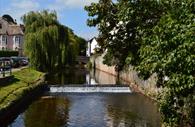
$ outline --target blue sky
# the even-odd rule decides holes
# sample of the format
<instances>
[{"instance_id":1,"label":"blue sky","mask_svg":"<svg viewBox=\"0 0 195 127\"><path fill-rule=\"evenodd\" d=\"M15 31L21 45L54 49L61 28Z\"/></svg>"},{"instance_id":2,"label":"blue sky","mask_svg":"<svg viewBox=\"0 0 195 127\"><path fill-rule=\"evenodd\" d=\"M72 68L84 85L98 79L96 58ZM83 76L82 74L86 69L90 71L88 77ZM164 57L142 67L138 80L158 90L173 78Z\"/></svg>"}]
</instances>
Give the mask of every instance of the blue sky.
<instances>
[{"instance_id":1,"label":"blue sky","mask_svg":"<svg viewBox=\"0 0 195 127\"><path fill-rule=\"evenodd\" d=\"M21 16L26 13L30 11L37 11L45 9L53 10L57 10L56 11L58 15L58 20L59 20L61 24L65 25L73 29L76 34L80 36L86 38L84 39L89 39L93 37L98 35L98 32L96 28L90 27L89 28L86 24L87 17L88 19L87 12L83 9L85 5L89 5L92 2L98 2L98 0L0 0L0 16L4 15L2 14L7 14L11 15L14 19L16 19L18 23L22 23L22 21L20 19Z\"/></svg>"}]
</instances>

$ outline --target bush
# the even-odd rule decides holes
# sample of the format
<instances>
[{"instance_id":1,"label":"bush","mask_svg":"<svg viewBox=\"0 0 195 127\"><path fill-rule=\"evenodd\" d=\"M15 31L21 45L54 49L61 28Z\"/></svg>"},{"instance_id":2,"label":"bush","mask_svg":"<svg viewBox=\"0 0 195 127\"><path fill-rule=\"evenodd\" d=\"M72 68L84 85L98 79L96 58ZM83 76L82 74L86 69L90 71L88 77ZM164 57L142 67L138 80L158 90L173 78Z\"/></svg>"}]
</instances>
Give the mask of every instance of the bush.
<instances>
[{"instance_id":1,"label":"bush","mask_svg":"<svg viewBox=\"0 0 195 127\"><path fill-rule=\"evenodd\" d=\"M19 52L17 51L0 51L0 57L5 57L18 56Z\"/></svg>"}]
</instances>

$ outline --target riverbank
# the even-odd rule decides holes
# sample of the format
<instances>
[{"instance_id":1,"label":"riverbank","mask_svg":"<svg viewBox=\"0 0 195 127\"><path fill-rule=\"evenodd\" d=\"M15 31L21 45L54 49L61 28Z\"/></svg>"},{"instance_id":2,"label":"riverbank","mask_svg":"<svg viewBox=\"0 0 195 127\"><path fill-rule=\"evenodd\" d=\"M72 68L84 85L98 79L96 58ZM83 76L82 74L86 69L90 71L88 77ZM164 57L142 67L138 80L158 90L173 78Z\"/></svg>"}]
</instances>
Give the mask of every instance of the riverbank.
<instances>
[{"instance_id":1,"label":"riverbank","mask_svg":"<svg viewBox=\"0 0 195 127\"><path fill-rule=\"evenodd\" d=\"M5 115L9 114L10 110L17 105L23 101L21 100L29 100L26 98L31 97L28 95L33 95L33 93L40 90L37 90L43 88L44 84L44 80L45 74L34 70L29 68L25 68L18 71L14 72L13 71L14 79L2 86L0 86L0 121L1 119L1 118L5 117ZM0 122L1 124L1 120Z\"/></svg>"}]
</instances>

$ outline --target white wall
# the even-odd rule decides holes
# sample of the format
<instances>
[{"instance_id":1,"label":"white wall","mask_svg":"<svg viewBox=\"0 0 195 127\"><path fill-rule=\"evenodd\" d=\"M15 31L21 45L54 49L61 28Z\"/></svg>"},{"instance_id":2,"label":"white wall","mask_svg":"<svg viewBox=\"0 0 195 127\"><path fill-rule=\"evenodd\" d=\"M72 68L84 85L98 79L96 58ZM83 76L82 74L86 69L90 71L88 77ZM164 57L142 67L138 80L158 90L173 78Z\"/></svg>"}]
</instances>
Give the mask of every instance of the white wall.
<instances>
[{"instance_id":1,"label":"white wall","mask_svg":"<svg viewBox=\"0 0 195 127\"><path fill-rule=\"evenodd\" d=\"M98 43L95 38L90 42L88 42L88 46L86 52L86 53L87 56L91 56L91 52L92 54L95 53L95 48L99 47L98 46Z\"/></svg>"},{"instance_id":2,"label":"white wall","mask_svg":"<svg viewBox=\"0 0 195 127\"><path fill-rule=\"evenodd\" d=\"M91 53L95 53L95 48L99 47L98 46L98 42L95 40L97 39L93 39L91 43Z\"/></svg>"},{"instance_id":3,"label":"white wall","mask_svg":"<svg viewBox=\"0 0 195 127\"><path fill-rule=\"evenodd\" d=\"M90 42L87 42L87 43L86 56L90 57L91 46Z\"/></svg>"}]
</instances>

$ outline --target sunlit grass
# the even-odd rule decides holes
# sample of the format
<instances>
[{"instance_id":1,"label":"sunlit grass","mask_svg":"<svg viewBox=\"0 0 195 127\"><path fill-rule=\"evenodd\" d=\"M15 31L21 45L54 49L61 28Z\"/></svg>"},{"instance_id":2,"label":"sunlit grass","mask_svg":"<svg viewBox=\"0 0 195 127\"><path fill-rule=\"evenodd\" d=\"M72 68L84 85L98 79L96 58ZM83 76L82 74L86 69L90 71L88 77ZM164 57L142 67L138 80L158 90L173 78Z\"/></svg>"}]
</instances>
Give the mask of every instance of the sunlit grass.
<instances>
[{"instance_id":1,"label":"sunlit grass","mask_svg":"<svg viewBox=\"0 0 195 127\"><path fill-rule=\"evenodd\" d=\"M5 86L0 87L0 111L3 108L5 108L15 101L21 98L25 93L30 91L32 89L36 87L38 85L35 82L43 76L43 73L36 71L32 69L27 68L13 73L14 77L14 80L7 85Z\"/></svg>"},{"instance_id":2,"label":"sunlit grass","mask_svg":"<svg viewBox=\"0 0 195 127\"><path fill-rule=\"evenodd\" d=\"M25 68L27 69L22 69L22 70L18 72L14 72L13 74L15 77L15 78L20 80L21 81L29 83L35 82L38 78L39 80L39 76L40 77L44 74L42 73L29 68Z\"/></svg>"}]
</instances>

